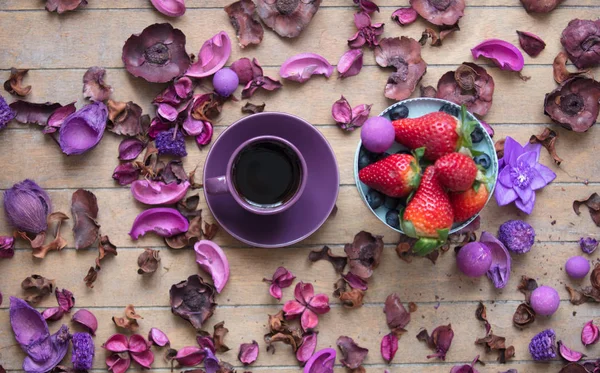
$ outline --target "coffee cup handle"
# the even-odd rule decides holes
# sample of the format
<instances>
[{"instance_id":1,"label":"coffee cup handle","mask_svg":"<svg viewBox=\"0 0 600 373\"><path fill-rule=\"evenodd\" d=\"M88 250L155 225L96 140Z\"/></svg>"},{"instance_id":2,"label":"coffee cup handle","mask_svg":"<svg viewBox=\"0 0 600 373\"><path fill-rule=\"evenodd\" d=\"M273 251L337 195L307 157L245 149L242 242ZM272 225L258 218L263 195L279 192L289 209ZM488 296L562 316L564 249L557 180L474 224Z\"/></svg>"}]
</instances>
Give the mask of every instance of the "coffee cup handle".
<instances>
[{"instance_id":1,"label":"coffee cup handle","mask_svg":"<svg viewBox=\"0 0 600 373\"><path fill-rule=\"evenodd\" d=\"M229 188L227 182L226 176L218 176L220 177L215 177L207 179L204 186L208 194L224 194L229 193Z\"/></svg>"}]
</instances>

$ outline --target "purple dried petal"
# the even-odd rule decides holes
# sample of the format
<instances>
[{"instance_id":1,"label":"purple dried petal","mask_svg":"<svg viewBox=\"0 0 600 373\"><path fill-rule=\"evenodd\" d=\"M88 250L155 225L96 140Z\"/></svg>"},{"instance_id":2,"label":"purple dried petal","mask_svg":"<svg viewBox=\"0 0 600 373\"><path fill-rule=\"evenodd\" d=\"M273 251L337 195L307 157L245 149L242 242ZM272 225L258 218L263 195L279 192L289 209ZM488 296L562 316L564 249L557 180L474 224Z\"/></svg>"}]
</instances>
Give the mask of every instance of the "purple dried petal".
<instances>
[{"instance_id":1,"label":"purple dried petal","mask_svg":"<svg viewBox=\"0 0 600 373\"><path fill-rule=\"evenodd\" d=\"M571 349L566 346L560 340L556 343L558 344L560 356L564 359L571 362L576 362L582 359L582 358L586 356L582 353Z\"/></svg>"},{"instance_id":2,"label":"purple dried petal","mask_svg":"<svg viewBox=\"0 0 600 373\"><path fill-rule=\"evenodd\" d=\"M479 360L479 356L480 355L476 356L471 364L460 365L456 365L451 369L450 373L479 373L474 367L475 363ZM516 370L510 370L502 373L517 373Z\"/></svg>"},{"instance_id":3,"label":"purple dried petal","mask_svg":"<svg viewBox=\"0 0 600 373\"><path fill-rule=\"evenodd\" d=\"M52 307L54 308L49 308L43 311L42 314L45 320L54 321L60 320L63 316L64 314L64 310L59 307Z\"/></svg>"},{"instance_id":4,"label":"purple dried petal","mask_svg":"<svg viewBox=\"0 0 600 373\"><path fill-rule=\"evenodd\" d=\"M254 57L251 62L250 59L244 57L232 63L231 68L238 76L240 85L245 85L249 82L258 77L263 76L263 71L258 61Z\"/></svg>"},{"instance_id":5,"label":"purple dried petal","mask_svg":"<svg viewBox=\"0 0 600 373\"><path fill-rule=\"evenodd\" d=\"M364 291L368 290L368 283L363 279L351 272L346 273L348 274L343 274L342 277L353 289L358 289L362 291Z\"/></svg>"},{"instance_id":6,"label":"purple dried petal","mask_svg":"<svg viewBox=\"0 0 600 373\"><path fill-rule=\"evenodd\" d=\"M488 39L471 49L474 60L482 56L491 59L501 70L521 71L524 66L524 58L521 52L512 44L503 40L497 39Z\"/></svg>"},{"instance_id":7,"label":"purple dried petal","mask_svg":"<svg viewBox=\"0 0 600 373\"><path fill-rule=\"evenodd\" d=\"M12 258L14 255L14 237L10 236L0 236L0 258Z\"/></svg>"},{"instance_id":8,"label":"purple dried petal","mask_svg":"<svg viewBox=\"0 0 600 373\"><path fill-rule=\"evenodd\" d=\"M48 119L47 124L43 131L45 133L52 133L59 129L63 124L65 119L76 111L75 102L69 104L64 106L57 109L52 113Z\"/></svg>"},{"instance_id":9,"label":"purple dried petal","mask_svg":"<svg viewBox=\"0 0 600 373\"><path fill-rule=\"evenodd\" d=\"M322 0L305 1L265 0L256 0L258 14L266 26L272 29L282 37L293 38L299 35L302 31L310 22L314 15L318 10Z\"/></svg>"},{"instance_id":10,"label":"purple dried petal","mask_svg":"<svg viewBox=\"0 0 600 373\"><path fill-rule=\"evenodd\" d=\"M403 26L408 25L416 21L418 14L412 7L402 7L393 12L390 18L395 21L399 24Z\"/></svg>"},{"instance_id":11,"label":"purple dried petal","mask_svg":"<svg viewBox=\"0 0 600 373\"><path fill-rule=\"evenodd\" d=\"M52 212L52 207L50 198L46 191L43 189L32 180L27 179L23 181L15 184L4 192L4 208L6 216L11 225L17 229L17 230L37 234L47 229L47 215Z\"/></svg>"},{"instance_id":12,"label":"purple dried petal","mask_svg":"<svg viewBox=\"0 0 600 373\"><path fill-rule=\"evenodd\" d=\"M136 180L131 185L131 191L134 198L142 203L150 205L156 205L173 204L181 200L186 194L190 186L190 182L186 181L179 184L175 183L166 184L161 181L153 181L143 179L145 180Z\"/></svg>"},{"instance_id":13,"label":"purple dried petal","mask_svg":"<svg viewBox=\"0 0 600 373\"><path fill-rule=\"evenodd\" d=\"M527 12L538 13L547 13L551 11L557 7L563 0L520 0L523 6Z\"/></svg>"},{"instance_id":14,"label":"purple dried petal","mask_svg":"<svg viewBox=\"0 0 600 373\"><path fill-rule=\"evenodd\" d=\"M582 69L594 67L600 65L600 19L588 20L572 19L563 31L561 35L561 43L565 49L570 59L577 68Z\"/></svg>"},{"instance_id":15,"label":"purple dried petal","mask_svg":"<svg viewBox=\"0 0 600 373\"><path fill-rule=\"evenodd\" d=\"M162 237L170 237L187 231L189 227L189 222L180 212L172 208L151 208L140 213L133 222L131 231L129 233L133 240L137 240L141 236L149 232L153 232Z\"/></svg>"},{"instance_id":16,"label":"purple dried petal","mask_svg":"<svg viewBox=\"0 0 600 373\"><path fill-rule=\"evenodd\" d=\"M96 318L89 310L85 309L80 309L72 315L72 321L84 326L89 330L92 335L94 335L98 327L98 323Z\"/></svg>"},{"instance_id":17,"label":"purple dried petal","mask_svg":"<svg viewBox=\"0 0 600 373\"><path fill-rule=\"evenodd\" d=\"M15 297L10 297L10 320L15 339L19 343L21 348L27 355L36 360L43 360L48 358L47 351L50 345L48 326L42 315L36 310L27 304L25 301Z\"/></svg>"},{"instance_id":18,"label":"purple dried petal","mask_svg":"<svg viewBox=\"0 0 600 373\"><path fill-rule=\"evenodd\" d=\"M16 114L14 110L7 104L4 98L0 95L0 130L1 130L6 127L11 120L15 118Z\"/></svg>"},{"instance_id":19,"label":"purple dried petal","mask_svg":"<svg viewBox=\"0 0 600 373\"><path fill-rule=\"evenodd\" d=\"M368 118L369 116L372 105L365 104L361 104L356 106L352 110L352 118L351 124L353 125L346 129L353 130L357 128L362 126Z\"/></svg>"},{"instance_id":20,"label":"purple dried petal","mask_svg":"<svg viewBox=\"0 0 600 373\"><path fill-rule=\"evenodd\" d=\"M45 373L52 370L55 367L64 359L69 347L71 338L68 327L66 325L62 325L58 331L47 339L49 342L44 351L47 357L40 360L34 360L31 355L26 357L23 362L23 370L29 373Z\"/></svg>"},{"instance_id":21,"label":"purple dried petal","mask_svg":"<svg viewBox=\"0 0 600 373\"><path fill-rule=\"evenodd\" d=\"M356 369L361 366L369 351L368 349L358 346L352 338L345 336L341 336L337 339L336 344L342 353L343 357L340 361L344 366L350 369Z\"/></svg>"},{"instance_id":22,"label":"purple dried petal","mask_svg":"<svg viewBox=\"0 0 600 373\"><path fill-rule=\"evenodd\" d=\"M586 346L596 344L600 338L599 328L594 324L592 319L586 323L582 329L581 336L582 345Z\"/></svg>"},{"instance_id":23,"label":"purple dried petal","mask_svg":"<svg viewBox=\"0 0 600 373\"><path fill-rule=\"evenodd\" d=\"M545 48L546 44L540 37L532 33L523 31L517 31L519 38L519 42L521 47L529 56L534 57L538 56L541 52Z\"/></svg>"},{"instance_id":24,"label":"purple dried petal","mask_svg":"<svg viewBox=\"0 0 600 373\"><path fill-rule=\"evenodd\" d=\"M249 365L253 363L257 360L259 353L259 346L257 342L253 340L252 343L245 343L240 345L238 356L238 360L245 365Z\"/></svg>"},{"instance_id":25,"label":"purple dried petal","mask_svg":"<svg viewBox=\"0 0 600 373\"><path fill-rule=\"evenodd\" d=\"M140 174L140 169L136 168L133 163L129 162L118 165L113 172L112 178L118 182L122 186L130 184L134 181L138 179Z\"/></svg>"},{"instance_id":26,"label":"purple dried petal","mask_svg":"<svg viewBox=\"0 0 600 373\"><path fill-rule=\"evenodd\" d=\"M303 363L308 361L313 355L315 351L318 342L316 333L310 333L302 336L302 341L300 346L296 352L296 357L299 362Z\"/></svg>"},{"instance_id":27,"label":"purple dried petal","mask_svg":"<svg viewBox=\"0 0 600 373\"><path fill-rule=\"evenodd\" d=\"M229 36L223 31L221 31L203 44L198 54L198 61L192 64L184 75L197 78L207 77L214 74L225 65L231 53L231 42Z\"/></svg>"},{"instance_id":28,"label":"purple dried petal","mask_svg":"<svg viewBox=\"0 0 600 373\"><path fill-rule=\"evenodd\" d=\"M178 157L183 157L187 156L187 153L185 143L185 139L181 131L177 131L174 137L174 131L176 131L176 128L171 128L171 129L161 132L156 136L155 141L156 148L158 149L159 154L165 154L172 155Z\"/></svg>"},{"instance_id":29,"label":"purple dried petal","mask_svg":"<svg viewBox=\"0 0 600 373\"><path fill-rule=\"evenodd\" d=\"M74 333L72 337L72 342L73 348L71 360L73 364L73 369L78 370L90 370L92 367L93 360L95 352L93 339L90 334L86 333Z\"/></svg>"},{"instance_id":30,"label":"purple dried petal","mask_svg":"<svg viewBox=\"0 0 600 373\"><path fill-rule=\"evenodd\" d=\"M144 142L136 138L124 138L119 145L119 154L118 158L121 160L128 161L133 160L145 149L146 145Z\"/></svg>"},{"instance_id":31,"label":"purple dried petal","mask_svg":"<svg viewBox=\"0 0 600 373\"><path fill-rule=\"evenodd\" d=\"M545 95L544 108L544 113L549 116L552 120L567 129L577 132L585 132L595 124L600 110L600 83L592 79L582 76L575 76L564 81L555 90Z\"/></svg>"},{"instance_id":32,"label":"purple dried petal","mask_svg":"<svg viewBox=\"0 0 600 373\"><path fill-rule=\"evenodd\" d=\"M354 22L358 31L347 41L350 48L360 48L365 45L365 44L371 48L378 45L379 41L379 36L384 32L384 24L382 23L371 24L371 17L365 12L357 12L354 16Z\"/></svg>"},{"instance_id":33,"label":"purple dried petal","mask_svg":"<svg viewBox=\"0 0 600 373\"><path fill-rule=\"evenodd\" d=\"M86 105L86 106L65 118L63 123L59 131L59 140L60 146L63 152L68 155L80 155L95 147L101 140L105 130L108 118L108 109L101 101Z\"/></svg>"},{"instance_id":34,"label":"purple dried petal","mask_svg":"<svg viewBox=\"0 0 600 373\"><path fill-rule=\"evenodd\" d=\"M512 259L506 247L490 233L484 231L481 235L480 242L488 247L492 253L492 263L487 273L488 278L491 280L496 288L504 288L508 283L510 276Z\"/></svg>"},{"instance_id":35,"label":"purple dried petal","mask_svg":"<svg viewBox=\"0 0 600 373\"><path fill-rule=\"evenodd\" d=\"M380 348L383 359L389 364L393 359L398 349L398 338L396 334L392 332L384 336L381 342L381 346Z\"/></svg>"},{"instance_id":36,"label":"purple dried petal","mask_svg":"<svg viewBox=\"0 0 600 373\"><path fill-rule=\"evenodd\" d=\"M212 277L215 288L220 294L229 279L229 274L230 270L228 261L226 256L222 249L215 243L209 240L201 240L195 243L194 248L196 255L196 261L203 270L209 273Z\"/></svg>"},{"instance_id":37,"label":"purple dried petal","mask_svg":"<svg viewBox=\"0 0 600 373\"><path fill-rule=\"evenodd\" d=\"M311 76L317 74L325 75L326 77L330 77L334 68L326 59L319 55L314 53L301 53L287 59L281 66L279 73L282 78L302 83L310 79Z\"/></svg>"},{"instance_id":38,"label":"purple dried petal","mask_svg":"<svg viewBox=\"0 0 600 373\"><path fill-rule=\"evenodd\" d=\"M337 65L337 69L341 78L344 78L357 75L362 68L363 64L363 54L362 50L358 49L350 49L342 55Z\"/></svg>"},{"instance_id":39,"label":"purple dried petal","mask_svg":"<svg viewBox=\"0 0 600 373\"><path fill-rule=\"evenodd\" d=\"M199 335L195 338L199 346L203 349L208 349L212 351L214 353L216 349L215 348L214 341L212 337L213 336L205 336Z\"/></svg>"},{"instance_id":40,"label":"purple dried petal","mask_svg":"<svg viewBox=\"0 0 600 373\"><path fill-rule=\"evenodd\" d=\"M63 289L59 292L58 287L55 291L55 293L59 307L65 312L70 312L71 308L75 305L75 299L73 295L73 293L66 289Z\"/></svg>"},{"instance_id":41,"label":"purple dried petal","mask_svg":"<svg viewBox=\"0 0 600 373\"><path fill-rule=\"evenodd\" d=\"M157 111L157 115L162 119L167 122L174 122L177 118L179 114L179 112L178 108L176 108L167 103L159 103L158 106Z\"/></svg>"},{"instance_id":42,"label":"purple dried petal","mask_svg":"<svg viewBox=\"0 0 600 373\"><path fill-rule=\"evenodd\" d=\"M54 12L55 11L59 14L77 9L77 8L86 6L88 4L87 0L46 0L45 9L50 12Z\"/></svg>"},{"instance_id":43,"label":"purple dried petal","mask_svg":"<svg viewBox=\"0 0 600 373\"><path fill-rule=\"evenodd\" d=\"M177 355L174 358L180 365L186 367L190 367L198 365L204 361L206 355L204 350L198 347L192 346L187 346L177 351Z\"/></svg>"},{"instance_id":44,"label":"purple dried petal","mask_svg":"<svg viewBox=\"0 0 600 373\"><path fill-rule=\"evenodd\" d=\"M378 6L373 2L369 0L354 0L355 5L356 4L360 6L361 11L365 12L369 14L374 13L375 11L379 12L380 10Z\"/></svg>"},{"instance_id":45,"label":"purple dried petal","mask_svg":"<svg viewBox=\"0 0 600 373\"><path fill-rule=\"evenodd\" d=\"M326 348L316 352L313 356L309 359L304 368L303 373L333 373L336 356L336 351L331 348Z\"/></svg>"},{"instance_id":46,"label":"purple dried petal","mask_svg":"<svg viewBox=\"0 0 600 373\"><path fill-rule=\"evenodd\" d=\"M271 284L269 290L270 294L276 299L281 300L282 296L282 289L291 286L291 285L296 277L289 271L283 267L278 267L274 273L271 279L264 279L262 280Z\"/></svg>"},{"instance_id":47,"label":"purple dried petal","mask_svg":"<svg viewBox=\"0 0 600 373\"><path fill-rule=\"evenodd\" d=\"M209 144L211 142L213 134L213 127L211 122L206 121L204 124L205 126L203 132L197 136L196 137L196 142L199 147Z\"/></svg>"},{"instance_id":48,"label":"purple dried petal","mask_svg":"<svg viewBox=\"0 0 600 373\"><path fill-rule=\"evenodd\" d=\"M391 293L386 299L383 311L386 315L387 324L390 329L394 331L402 331L407 326L410 321L410 314L405 308L402 303L398 294L396 293Z\"/></svg>"},{"instance_id":49,"label":"purple dried petal","mask_svg":"<svg viewBox=\"0 0 600 373\"><path fill-rule=\"evenodd\" d=\"M581 237L579 241L579 244L582 251L588 254L592 254L597 248L599 244L597 240L592 237Z\"/></svg>"},{"instance_id":50,"label":"purple dried petal","mask_svg":"<svg viewBox=\"0 0 600 373\"><path fill-rule=\"evenodd\" d=\"M220 365L218 359L210 349L205 349L206 357L204 365L206 372L207 373L219 373L220 369Z\"/></svg>"},{"instance_id":51,"label":"purple dried petal","mask_svg":"<svg viewBox=\"0 0 600 373\"><path fill-rule=\"evenodd\" d=\"M13 118L18 122L24 124L37 124L43 126L47 125L49 117L58 109L63 106L58 103L34 103L18 100L9 105L10 109L14 112Z\"/></svg>"},{"instance_id":52,"label":"purple dried petal","mask_svg":"<svg viewBox=\"0 0 600 373\"><path fill-rule=\"evenodd\" d=\"M152 5L161 13L169 17L179 17L185 14L186 8L185 4L185 0L151 0Z\"/></svg>"},{"instance_id":53,"label":"purple dried petal","mask_svg":"<svg viewBox=\"0 0 600 373\"><path fill-rule=\"evenodd\" d=\"M443 25L450 26L455 25L464 14L465 4L465 0L410 0L410 6L414 9L425 19L429 22L436 25L443 26Z\"/></svg>"},{"instance_id":54,"label":"purple dried petal","mask_svg":"<svg viewBox=\"0 0 600 373\"><path fill-rule=\"evenodd\" d=\"M83 92L84 98L88 98L92 101L104 101L108 99L113 90L111 86L107 85L104 81L106 69L94 66L89 68L86 72L83 77Z\"/></svg>"},{"instance_id":55,"label":"purple dried petal","mask_svg":"<svg viewBox=\"0 0 600 373\"><path fill-rule=\"evenodd\" d=\"M251 44L258 45L262 41L264 33L263 27L256 14L256 7L252 0L240 0L224 7L225 12L228 14L230 21L236 32L240 48L244 48Z\"/></svg>"},{"instance_id":56,"label":"purple dried petal","mask_svg":"<svg viewBox=\"0 0 600 373\"><path fill-rule=\"evenodd\" d=\"M486 122L480 119L479 120L479 121L483 127L490 136L491 137L493 137L495 132L493 128Z\"/></svg>"}]
</instances>

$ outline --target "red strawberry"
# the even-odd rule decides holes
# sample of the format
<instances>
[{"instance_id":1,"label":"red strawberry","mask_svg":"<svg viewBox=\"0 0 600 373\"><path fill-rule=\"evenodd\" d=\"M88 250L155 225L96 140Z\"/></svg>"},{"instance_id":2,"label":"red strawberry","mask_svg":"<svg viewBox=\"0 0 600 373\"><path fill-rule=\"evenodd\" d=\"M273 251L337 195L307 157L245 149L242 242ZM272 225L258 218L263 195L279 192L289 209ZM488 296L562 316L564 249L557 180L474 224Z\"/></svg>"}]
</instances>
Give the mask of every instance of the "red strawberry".
<instances>
[{"instance_id":1,"label":"red strawberry","mask_svg":"<svg viewBox=\"0 0 600 373\"><path fill-rule=\"evenodd\" d=\"M395 140L411 149L425 147L425 158L429 160L434 161L446 154L454 152L458 150L463 146L470 148L473 144L470 135L476 123L470 120L460 120L453 116L445 112L433 112L417 118L408 118L396 120L392 122L395 130ZM461 118L467 118L466 110L463 105Z\"/></svg>"},{"instance_id":2,"label":"red strawberry","mask_svg":"<svg viewBox=\"0 0 600 373\"><path fill-rule=\"evenodd\" d=\"M443 156L436 161L434 165L437 177L441 185L452 191L465 191L471 187L476 178L478 170L475 162L471 157L461 153L455 152Z\"/></svg>"},{"instance_id":3,"label":"red strawberry","mask_svg":"<svg viewBox=\"0 0 600 373\"><path fill-rule=\"evenodd\" d=\"M408 196L419 185L420 177L420 168L417 160L413 155L407 154L393 154L360 170L359 175L359 179L368 186L388 196L397 198Z\"/></svg>"},{"instance_id":4,"label":"red strawberry","mask_svg":"<svg viewBox=\"0 0 600 373\"><path fill-rule=\"evenodd\" d=\"M482 183L476 182L471 188L463 192L453 193L450 194L450 199L454 213L454 222L463 222L482 210L488 199L489 193L486 184Z\"/></svg>"},{"instance_id":5,"label":"red strawberry","mask_svg":"<svg viewBox=\"0 0 600 373\"><path fill-rule=\"evenodd\" d=\"M413 247L413 251L421 255L425 255L446 241L447 236L453 222L453 213L449 198L437 179L434 167L429 167L425 170L420 184L415 194L404 211L402 218L402 228L408 236L421 238Z\"/></svg>"}]
</instances>

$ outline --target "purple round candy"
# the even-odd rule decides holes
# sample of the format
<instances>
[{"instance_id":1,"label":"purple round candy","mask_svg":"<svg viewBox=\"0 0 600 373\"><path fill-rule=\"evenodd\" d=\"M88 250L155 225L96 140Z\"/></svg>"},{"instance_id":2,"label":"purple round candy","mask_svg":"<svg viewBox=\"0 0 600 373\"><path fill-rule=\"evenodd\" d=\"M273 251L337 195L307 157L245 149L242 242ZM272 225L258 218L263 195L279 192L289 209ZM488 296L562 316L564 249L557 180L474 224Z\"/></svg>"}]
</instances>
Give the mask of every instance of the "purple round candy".
<instances>
[{"instance_id":1,"label":"purple round candy","mask_svg":"<svg viewBox=\"0 0 600 373\"><path fill-rule=\"evenodd\" d=\"M565 265L565 269L567 273L570 277L579 279L580 278L584 278L590 270L590 265L589 261L585 258L581 256L573 256L567 260Z\"/></svg>"},{"instance_id":2,"label":"purple round candy","mask_svg":"<svg viewBox=\"0 0 600 373\"><path fill-rule=\"evenodd\" d=\"M229 68L223 68L216 72L213 78L213 83L214 89L220 96L227 97L231 95L236 89L239 83L239 77L234 71Z\"/></svg>"},{"instance_id":3,"label":"purple round candy","mask_svg":"<svg viewBox=\"0 0 600 373\"><path fill-rule=\"evenodd\" d=\"M531 294L530 301L531 306L537 314L547 316L551 315L556 312L559 306L560 300L559 294L554 288L547 286L540 286L534 290Z\"/></svg>"},{"instance_id":4,"label":"purple round candy","mask_svg":"<svg viewBox=\"0 0 600 373\"><path fill-rule=\"evenodd\" d=\"M367 119L361 129L361 138L363 146L368 150L374 153L382 153L392 146L395 136L395 132L391 121L383 117L372 117Z\"/></svg>"}]
</instances>

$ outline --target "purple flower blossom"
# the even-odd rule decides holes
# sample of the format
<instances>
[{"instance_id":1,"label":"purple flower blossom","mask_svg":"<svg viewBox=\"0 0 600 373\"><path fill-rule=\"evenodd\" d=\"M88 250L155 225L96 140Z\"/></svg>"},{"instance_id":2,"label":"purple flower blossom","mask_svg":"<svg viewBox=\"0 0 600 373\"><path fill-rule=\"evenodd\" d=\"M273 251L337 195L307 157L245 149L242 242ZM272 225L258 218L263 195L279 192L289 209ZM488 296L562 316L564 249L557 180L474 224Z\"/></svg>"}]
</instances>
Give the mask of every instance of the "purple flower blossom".
<instances>
[{"instance_id":1,"label":"purple flower blossom","mask_svg":"<svg viewBox=\"0 0 600 373\"><path fill-rule=\"evenodd\" d=\"M291 286L291 285L296 277L289 271L284 267L278 267L271 279L263 279L263 281L270 284L269 292L275 299L281 300L282 296L282 289Z\"/></svg>"},{"instance_id":2,"label":"purple flower blossom","mask_svg":"<svg viewBox=\"0 0 600 373\"><path fill-rule=\"evenodd\" d=\"M9 106L6 102L4 98L0 95L0 129L1 131L4 127L5 128L9 121L15 118L16 114Z\"/></svg>"},{"instance_id":3,"label":"purple flower blossom","mask_svg":"<svg viewBox=\"0 0 600 373\"><path fill-rule=\"evenodd\" d=\"M92 368L92 364L94 356L94 343L90 334L86 333L74 333L72 336L72 356L73 368L76 370L88 370Z\"/></svg>"},{"instance_id":4,"label":"purple flower blossom","mask_svg":"<svg viewBox=\"0 0 600 373\"><path fill-rule=\"evenodd\" d=\"M582 251L588 254L592 254L595 251L599 244L599 242L595 239L591 237L581 237L579 241L579 244Z\"/></svg>"},{"instance_id":5,"label":"purple flower blossom","mask_svg":"<svg viewBox=\"0 0 600 373\"><path fill-rule=\"evenodd\" d=\"M158 150L159 154L167 154L179 157L187 156L185 141L183 134L179 130L174 137L175 127L168 130L161 132L156 136L155 143L156 147Z\"/></svg>"},{"instance_id":6,"label":"purple flower blossom","mask_svg":"<svg viewBox=\"0 0 600 373\"><path fill-rule=\"evenodd\" d=\"M371 17L366 12L359 12L354 14L354 22L358 31L348 41L348 45L352 48L360 48L365 44L372 48L378 45L379 43L378 37L383 33L384 24L382 23L371 24Z\"/></svg>"},{"instance_id":7,"label":"purple flower blossom","mask_svg":"<svg viewBox=\"0 0 600 373\"><path fill-rule=\"evenodd\" d=\"M548 360L556 357L556 350L555 341L556 337L555 333L553 329L548 329L539 333L533 337L529 345L529 349L530 353L534 360Z\"/></svg>"},{"instance_id":8,"label":"purple flower blossom","mask_svg":"<svg viewBox=\"0 0 600 373\"><path fill-rule=\"evenodd\" d=\"M498 205L503 206L514 202L519 209L528 214L532 212L535 202L535 191L544 187L556 178L556 174L546 166L538 163L540 154L541 144L528 144L523 147L517 141L510 137L506 137L504 152L504 156L499 162L499 172L498 181L496 185L495 194Z\"/></svg>"}]
</instances>

